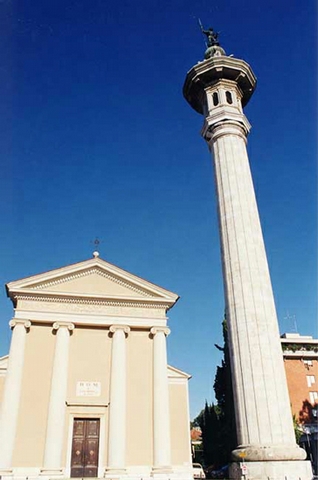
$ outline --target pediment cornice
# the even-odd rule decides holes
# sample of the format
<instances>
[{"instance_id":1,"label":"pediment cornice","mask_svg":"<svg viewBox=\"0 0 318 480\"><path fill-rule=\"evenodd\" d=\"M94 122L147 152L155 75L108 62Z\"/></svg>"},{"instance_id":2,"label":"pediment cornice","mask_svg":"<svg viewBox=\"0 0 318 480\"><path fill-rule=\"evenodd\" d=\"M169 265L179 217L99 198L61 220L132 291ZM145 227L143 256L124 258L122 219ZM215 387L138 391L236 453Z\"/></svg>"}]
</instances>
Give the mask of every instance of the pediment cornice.
<instances>
[{"instance_id":1,"label":"pediment cornice","mask_svg":"<svg viewBox=\"0 0 318 480\"><path fill-rule=\"evenodd\" d=\"M68 294L56 294L56 292L49 292L47 291L43 292L25 289L15 293L12 297L15 301L20 300L39 302L50 302L57 303L78 304L95 305L116 306L140 307L147 308L162 308L166 309L172 305L171 301L160 298L142 298L144 297L136 298L125 298L113 296L110 297L106 296L100 296Z\"/></svg>"},{"instance_id":2,"label":"pediment cornice","mask_svg":"<svg viewBox=\"0 0 318 480\"><path fill-rule=\"evenodd\" d=\"M172 307L179 297L174 293L164 289L113 265L99 258L94 258L86 261L8 283L6 286L8 295L16 306L18 299L31 301L87 304L94 305L121 305L139 307L151 307L168 309ZM99 287L95 289L96 282Z\"/></svg>"}]
</instances>

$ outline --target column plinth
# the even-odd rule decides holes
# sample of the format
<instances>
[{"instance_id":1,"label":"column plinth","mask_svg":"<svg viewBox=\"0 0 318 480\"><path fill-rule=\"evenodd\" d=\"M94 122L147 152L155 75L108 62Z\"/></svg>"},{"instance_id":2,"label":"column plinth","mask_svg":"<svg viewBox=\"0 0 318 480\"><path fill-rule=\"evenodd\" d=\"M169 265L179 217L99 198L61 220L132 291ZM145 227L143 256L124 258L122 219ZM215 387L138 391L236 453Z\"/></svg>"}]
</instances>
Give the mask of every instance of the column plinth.
<instances>
[{"instance_id":1,"label":"column plinth","mask_svg":"<svg viewBox=\"0 0 318 480\"><path fill-rule=\"evenodd\" d=\"M110 383L109 425L108 444L108 465L105 471L105 477L119 476L126 473L126 337L131 329L127 326L123 325L114 325L110 327L110 332L113 336L112 345Z\"/></svg>"},{"instance_id":2,"label":"column plinth","mask_svg":"<svg viewBox=\"0 0 318 480\"><path fill-rule=\"evenodd\" d=\"M168 384L166 338L170 332L169 328L165 327L153 327L150 332L153 336L153 419L154 433L153 469L152 471L153 475L160 474L165 474L171 472L171 457L170 434L169 394Z\"/></svg>"},{"instance_id":3,"label":"column plinth","mask_svg":"<svg viewBox=\"0 0 318 480\"><path fill-rule=\"evenodd\" d=\"M13 451L16 433L21 389L21 385L23 372L24 355L27 330L31 327L31 322L26 320L14 319L9 322L10 327L13 329L9 355L7 372L5 382L4 392L2 401L0 419L0 475L7 475L11 473Z\"/></svg>"},{"instance_id":4,"label":"column plinth","mask_svg":"<svg viewBox=\"0 0 318 480\"><path fill-rule=\"evenodd\" d=\"M43 468L41 470L41 475L46 476L59 476L63 475L62 461L65 415L65 406L67 391L69 344L70 334L74 328L74 325L70 323L57 322L53 324L53 331L56 331L56 340L53 365L49 405L45 448Z\"/></svg>"}]
</instances>

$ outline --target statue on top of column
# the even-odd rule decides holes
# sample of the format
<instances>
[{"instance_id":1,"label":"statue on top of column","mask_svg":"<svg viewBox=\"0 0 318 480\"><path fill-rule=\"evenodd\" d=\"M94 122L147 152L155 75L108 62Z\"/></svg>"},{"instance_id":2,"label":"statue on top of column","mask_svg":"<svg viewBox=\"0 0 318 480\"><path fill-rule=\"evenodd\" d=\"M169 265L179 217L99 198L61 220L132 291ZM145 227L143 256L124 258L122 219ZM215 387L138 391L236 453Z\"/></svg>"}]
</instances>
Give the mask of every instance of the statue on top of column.
<instances>
[{"instance_id":1,"label":"statue on top of column","mask_svg":"<svg viewBox=\"0 0 318 480\"><path fill-rule=\"evenodd\" d=\"M225 51L224 50L220 45L218 40L219 32L214 31L213 27L209 27L206 31L203 26L200 19L198 19L199 24L201 31L207 38L207 44L206 42L207 49L205 53L205 59L208 59L212 57L217 56L225 55Z\"/></svg>"},{"instance_id":2,"label":"statue on top of column","mask_svg":"<svg viewBox=\"0 0 318 480\"><path fill-rule=\"evenodd\" d=\"M219 32L215 32L213 28L211 26L209 29L205 30L201 24L201 30L203 34L207 36L207 46L210 47L215 46L215 45L219 46L218 38L219 34Z\"/></svg>"}]
</instances>

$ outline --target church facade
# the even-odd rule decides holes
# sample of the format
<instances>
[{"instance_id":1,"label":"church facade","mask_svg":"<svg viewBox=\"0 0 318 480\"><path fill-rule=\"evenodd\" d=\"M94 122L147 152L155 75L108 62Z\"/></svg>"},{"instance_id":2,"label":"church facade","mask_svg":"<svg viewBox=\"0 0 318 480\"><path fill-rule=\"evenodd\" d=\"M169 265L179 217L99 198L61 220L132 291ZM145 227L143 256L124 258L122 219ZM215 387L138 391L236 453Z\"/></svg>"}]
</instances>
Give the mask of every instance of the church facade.
<instances>
[{"instance_id":1,"label":"church facade","mask_svg":"<svg viewBox=\"0 0 318 480\"><path fill-rule=\"evenodd\" d=\"M179 300L177 295L127 272L101 259L96 251L92 259L7 284L7 292L14 305L15 313L10 323L12 334L9 355L0 359L0 474L2 479L23 478L54 478L87 477L116 479L181 478L185 480L192 478L192 469L189 422L188 383L189 375L167 364L166 338L169 333L167 325L167 311Z\"/></svg>"}]
</instances>

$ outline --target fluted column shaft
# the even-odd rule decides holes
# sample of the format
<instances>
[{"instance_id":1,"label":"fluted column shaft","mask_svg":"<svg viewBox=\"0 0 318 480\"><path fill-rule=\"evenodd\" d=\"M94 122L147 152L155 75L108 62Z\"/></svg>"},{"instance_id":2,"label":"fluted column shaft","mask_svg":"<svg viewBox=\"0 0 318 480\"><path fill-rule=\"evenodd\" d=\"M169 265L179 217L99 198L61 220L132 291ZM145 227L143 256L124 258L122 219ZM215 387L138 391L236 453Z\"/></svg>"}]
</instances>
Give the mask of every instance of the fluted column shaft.
<instances>
[{"instance_id":1,"label":"fluted column shaft","mask_svg":"<svg viewBox=\"0 0 318 480\"><path fill-rule=\"evenodd\" d=\"M130 332L130 327L119 325L114 325L110 327L110 331L113 335L112 344L110 384L109 428L108 447L108 466L105 473L124 473L126 466L126 335Z\"/></svg>"},{"instance_id":2,"label":"fluted column shaft","mask_svg":"<svg viewBox=\"0 0 318 480\"><path fill-rule=\"evenodd\" d=\"M20 398L23 370L24 356L26 337L26 330L31 327L31 322L26 320L12 319L9 325L13 329L8 362L4 391L1 408L0 425L0 470L9 470L12 466L12 458L16 433Z\"/></svg>"},{"instance_id":3,"label":"fluted column shaft","mask_svg":"<svg viewBox=\"0 0 318 480\"><path fill-rule=\"evenodd\" d=\"M153 462L154 466L154 471L159 473L169 471L171 467L170 424L169 405L169 391L168 386L167 363L166 336L171 332L167 327L154 327L150 330L153 337L153 412L154 442L154 458Z\"/></svg>"},{"instance_id":4,"label":"fluted column shaft","mask_svg":"<svg viewBox=\"0 0 318 480\"><path fill-rule=\"evenodd\" d=\"M44 467L41 474L53 473L62 471L62 457L65 419L65 404L67 393L68 367L69 350L70 332L75 328L72 323L53 323L53 330L56 330L56 339L52 375L48 415L45 449L44 460Z\"/></svg>"},{"instance_id":5,"label":"fluted column shaft","mask_svg":"<svg viewBox=\"0 0 318 480\"><path fill-rule=\"evenodd\" d=\"M275 446L276 457L302 458L303 453L299 449L292 454L288 449L294 450L295 442L291 419L289 401L279 336L277 317L264 244L246 148L246 130L237 122L223 122L211 129L212 135L208 141L213 152L217 190L224 282L230 340L230 352L234 389L238 441L240 446ZM273 457L273 452L267 449L268 454Z\"/></svg>"}]
</instances>

